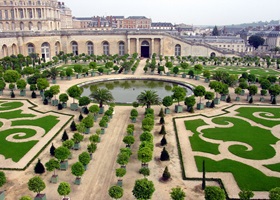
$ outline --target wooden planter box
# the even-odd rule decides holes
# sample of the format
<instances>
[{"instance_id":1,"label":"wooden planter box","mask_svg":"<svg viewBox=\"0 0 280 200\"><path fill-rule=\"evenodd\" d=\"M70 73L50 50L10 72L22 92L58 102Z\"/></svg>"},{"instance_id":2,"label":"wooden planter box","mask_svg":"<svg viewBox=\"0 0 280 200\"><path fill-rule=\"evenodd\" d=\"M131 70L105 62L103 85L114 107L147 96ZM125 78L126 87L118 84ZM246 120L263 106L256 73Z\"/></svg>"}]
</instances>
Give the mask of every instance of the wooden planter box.
<instances>
[{"instance_id":1,"label":"wooden planter box","mask_svg":"<svg viewBox=\"0 0 280 200\"><path fill-rule=\"evenodd\" d=\"M175 108L175 112L178 113L182 113L183 111L183 106L180 105L176 105Z\"/></svg>"},{"instance_id":2,"label":"wooden planter box","mask_svg":"<svg viewBox=\"0 0 280 200\"><path fill-rule=\"evenodd\" d=\"M5 195L4 191L0 191L0 200L5 200Z\"/></svg>"},{"instance_id":3,"label":"wooden planter box","mask_svg":"<svg viewBox=\"0 0 280 200\"><path fill-rule=\"evenodd\" d=\"M86 171L88 169L88 165L84 165L84 170Z\"/></svg>"},{"instance_id":4,"label":"wooden planter box","mask_svg":"<svg viewBox=\"0 0 280 200\"><path fill-rule=\"evenodd\" d=\"M52 79L52 84L56 84L56 79Z\"/></svg>"},{"instance_id":5,"label":"wooden planter box","mask_svg":"<svg viewBox=\"0 0 280 200\"><path fill-rule=\"evenodd\" d=\"M0 90L0 95L3 95L3 90Z\"/></svg>"},{"instance_id":6,"label":"wooden planter box","mask_svg":"<svg viewBox=\"0 0 280 200\"><path fill-rule=\"evenodd\" d=\"M70 153L68 157L68 159L72 159L73 156L71 152Z\"/></svg>"},{"instance_id":7,"label":"wooden planter box","mask_svg":"<svg viewBox=\"0 0 280 200\"><path fill-rule=\"evenodd\" d=\"M132 119L131 120L132 123L136 123L136 118Z\"/></svg>"},{"instance_id":8,"label":"wooden planter box","mask_svg":"<svg viewBox=\"0 0 280 200\"><path fill-rule=\"evenodd\" d=\"M215 98L214 101L215 106L216 105L220 104L220 99L219 98Z\"/></svg>"},{"instance_id":9,"label":"wooden planter box","mask_svg":"<svg viewBox=\"0 0 280 200\"><path fill-rule=\"evenodd\" d=\"M264 97L260 97L260 102L264 102L265 101Z\"/></svg>"},{"instance_id":10,"label":"wooden planter box","mask_svg":"<svg viewBox=\"0 0 280 200\"><path fill-rule=\"evenodd\" d=\"M182 75L182 78L186 78L186 74L184 72Z\"/></svg>"},{"instance_id":11,"label":"wooden planter box","mask_svg":"<svg viewBox=\"0 0 280 200\"><path fill-rule=\"evenodd\" d=\"M245 90L242 89L241 94L241 96L244 96L245 94Z\"/></svg>"},{"instance_id":12,"label":"wooden planter box","mask_svg":"<svg viewBox=\"0 0 280 200\"><path fill-rule=\"evenodd\" d=\"M198 111L199 110L203 110L204 108L204 104L202 103L198 103L197 106Z\"/></svg>"},{"instance_id":13,"label":"wooden planter box","mask_svg":"<svg viewBox=\"0 0 280 200\"><path fill-rule=\"evenodd\" d=\"M195 80L200 80L200 77L199 76L195 76Z\"/></svg>"},{"instance_id":14,"label":"wooden planter box","mask_svg":"<svg viewBox=\"0 0 280 200\"><path fill-rule=\"evenodd\" d=\"M90 132L90 128L85 128L85 134L89 134Z\"/></svg>"},{"instance_id":15,"label":"wooden planter box","mask_svg":"<svg viewBox=\"0 0 280 200\"><path fill-rule=\"evenodd\" d=\"M93 77L95 76L95 72L92 71L91 74L92 78Z\"/></svg>"},{"instance_id":16,"label":"wooden planter box","mask_svg":"<svg viewBox=\"0 0 280 200\"><path fill-rule=\"evenodd\" d=\"M209 79L207 78L205 78L204 82L207 83L209 83Z\"/></svg>"},{"instance_id":17,"label":"wooden planter box","mask_svg":"<svg viewBox=\"0 0 280 200\"><path fill-rule=\"evenodd\" d=\"M64 81L64 77L60 77L62 81L63 79Z\"/></svg>"},{"instance_id":18,"label":"wooden planter box","mask_svg":"<svg viewBox=\"0 0 280 200\"><path fill-rule=\"evenodd\" d=\"M74 182L75 185L80 185L81 183L81 178L77 177Z\"/></svg>"},{"instance_id":19,"label":"wooden planter box","mask_svg":"<svg viewBox=\"0 0 280 200\"><path fill-rule=\"evenodd\" d=\"M123 181L122 180L118 180L117 182L117 186L122 187L123 183Z\"/></svg>"},{"instance_id":20,"label":"wooden planter box","mask_svg":"<svg viewBox=\"0 0 280 200\"><path fill-rule=\"evenodd\" d=\"M72 103L70 104L70 108L73 112L74 111L78 110L78 104L76 103Z\"/></svg>"},{"instance_id":21,"label":"wooden planter box","mask_svg":"<svg viewBox=\"0 0 280 200\"><path fill-rule=\"evenodd\" d=\"M162 70L161 72L160 70L160 76L164 75L163 74Z\"/></svg>"},{"instance_id":22,"label":"wooden planter box","mask_svg":"<svg viewBox=\"0 0 280 200\"><path fill-rule=\"evenodd\" d=\"M165 114L170 114L171 112L172 111L168 108L165 108L165 112L164 110Z\"/></svg>"},{"instance_id":23,"label":"wooden planter box","mask_svg":"<svg viewBox=\"0 0 280 200\"><path fill-rule=\"evenodd\" d=\"M170 72L167 72L166 75L169 76L170 76Z\"/></svg>"},{"instance_id":24,"label":"wooden planter box","mask_svg":"<svg viewBox=\"0 0 280 200\"><path fill-rule=\"evenodd\" d=\"M78 150L82 147L80 147L80 143L75 143L73 148L74 150Z\"/></svg>"},{"instance_id":25,"label":"wooden planter box","mask_svg":"<svg viewBox=\"0 0 280 200\"><path fill-rule=\"evenodd\" d=\"M50 183L52 183L56 184L58 181L58 175L52 175L51 180L50 178Z\"/></svg>"},{"instance_id":26,"label":"wooden planter box","mask_svg":"<svg viewBox=\"0 0 280 200\"><path fill-rule=\"evenodd\" d=\"M57 106L59 102L57 99L53 99L55 100L51 100L51 105L53 106Z\"/></svg>"},{"instance_id":27,"label":"wooden planter box","mask_svg":"<svg viewBox=\"0 0 280 200\"><path fill-rule=\"evenodd\" d=\"M67 76L67 80L71 80L73 78L71 76Z\"/></svg>"},{"instance_id":28,"label":"wooden planter box","mask_svg":"<svg viewBox=\"0 0 280 200\"><path fill-rule=\"evenodd\" d=\"M68 168L68 161L64 161L60 162L60 170L67 170Z\"/></svg>"},{"instance_id":29,"label":"wooden planter box","mask_svg":"<svg viewBox=\"0 0 280 200\"><path fill-rule=\"evenodd\" d=\"M33 199L36 200L46 200L46 194L37 194L35 198Z\"/></svg>"},{"instance_id":30,"label":"wooden planter box","mask_svg":"<svg viewBox=\"0 0 280 200\"><path fill-rule=\"evenodd\" d=\"M65 103L62 103L62 107L65 108L67 108L67 103L63 102Z\"/></svg>"},{"instance_id":31,"label":"wooden planter box","mask_svg":"<svg viewBox=\"0 0 280 200\"><path fill-rule=\"evenodd\" d=\"M104 107L101 107L99 111L99 114L103 114L104 112Z\"/></svg>"},{"instance_id":32,"label":"wooden planter box","mask_svg":"<svg viewBox=\"0 0 280 200\"><path fill-rule=\"evenodd\" d=\"M221 101L226 101L226 95L221 95Z\"/></svg>"},{"instance_id":33,"label":"wooden planter box","mask_svg":"<svg viewBox=\"0 0 280 200\"><path fill-rule=\"evenodd\" d=\"M212 103L208 101L207 103L206 101L206 107L209 108L210 108L211 104Z\"/></svg>"},{"instance_id":34,"label":"wooden planter box","mask_svg":"<svg viewBox=\"0 0 280 200\"><path fill-rule=\"evenodd\" d=\"M98 118L98 115L95 115L94 118L94 122L96 122Z\"/></svg>"},{"instance_id":35,"label":"wooden planter box","mask_svg":"<svg viewBox=\"0 0 280 200\"><path fill-rule=\"evenodd\" d=\"M235 101L239 101L238 102L240 101L240 97L236 97Z\"/></svg>"},{"instance_id":36,"label":"wooden planter box","mask_svg":"<svg viewBox=\"0 0 280 200\"><path fill-rule=\"evenodd\" d=\"M20 90L20 96L26 96L26 90Z\"/></svg>"},{"instance_id":37,"label":"wooden planter box","mask_svg":"<svg viewBox=\"0 0 280 200\"><path fill-rule=\"evenodd\" d=\"M105 128L101 128L101 132L99 133L104 134L105 134Z\"/></svg>"},{"instance_id":38,"label":"wooden planter box","mask_svg":"<svg viewBox=\"0 0 280 200\"><path fill-rule=\"evenodd\" d=\"M193 76L189 75L189 79L193 79Z\"/></svg>"},{"instance_id":39,"label":"wooden planter box","mask_svg":"<svg viewBox=\"0 0 280 200\"><path fill-rule=\"evenodd\" d=\"M177 77L177 74L174 74L174 77Z\"/></svg>"},{"instance_id":40,"label":"wooden planter box","mask_svg":"<svg viewBox=\"0 0 280 200\"><path fill-rule=\"evenodd\" d=\"M79 79L81 78L81 74L76 74L76 78Z\"/></svg>"}]
</instances>

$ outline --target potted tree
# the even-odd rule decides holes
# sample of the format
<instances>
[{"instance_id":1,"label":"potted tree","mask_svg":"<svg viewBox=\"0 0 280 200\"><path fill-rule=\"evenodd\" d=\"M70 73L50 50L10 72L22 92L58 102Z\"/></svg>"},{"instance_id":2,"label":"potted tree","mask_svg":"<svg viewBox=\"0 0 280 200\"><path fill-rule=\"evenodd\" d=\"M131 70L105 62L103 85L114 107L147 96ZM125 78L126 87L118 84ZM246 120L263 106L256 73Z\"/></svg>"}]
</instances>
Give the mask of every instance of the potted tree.
<instances>
[{"instance_id":1,"label":"potted tree","mask_svg":"<svg viewBox=\"0 0 280 200\"><path fill-rule=\"evenodd\" d=\"M262 88L261 93L260 102L264 102L265 98L264 100L264 96L268 95L267 94L267 90L263 89Z\"/></svg>"},{"instance_id":2,"label":"potted tree","mask_svg":"<svg viewBox=\"0 0 280 200\"><path fill-rule=\"evenodd\" d=\"M70 104L70 109L74 111L78 109L78 105L79 104L75 103L75 98L79 98L82 93L82 89L76 85L75 85L71 87L67 90L68 95L73 98L73 102L74 103Z\"/></svg>"},{"instance_id":3,"label":"potted tree","mask_svg":"<svg viewBox=\"0 0 280 200\"><path fill-rule=\"evenodd\" d=\"M51 104L54 106L57 106L58 104L58 99L56 99L56 95L60 92L60 86L58 85L54 85L50 87L50 90L53 95L54 95L55 99L53 100L51 100Z\"/></svg>"},{"instance_id":4,"label":"potted tree","mask_svg":"<svg viewBox=\"0 0 280 200\"><path fill-rule=\"evenodd\" d=\"M142 162L142 167L148 167L148 164L147 163L151 161L153 157L153 151L148 147L143 147L139 149L138 152L138 160Z\"/></svg>"},{"instance_id":5,"label":"potted tree","mask_svg":"<svg viewBox=\"0 0 280 200\"><path fill-rule=\"evenodd\" d=\"M81 74L83 69L82 65L80 65L76 64L75 66L74 64L74 71L77 73L76 76L77 79L81 78Z\"/></svg>"},{"instance_id":6,"label":"potted tree","mask_svg":"<svg viewBox=\"0 0 280 200\"><path fill-rule=\"evenodd\" d=\"M64 196L71 194L70 193L71 191L70 184L66 182L61 182L58 187L57 191L59 194L59 195L63 196L63 199L61 200L69 200L71 199Z\"/></svg>"},{"instance_id":7,"label":"potted tree","mask_svg":"<svg viewBox=\"0 0 280 200\"><path fill-rule=\"evenodd\" d=\"M128 135L124 137L123 140L123 141L126 145L126 147L130 148L130 147L135 141L134 137L132 135Z\"/></svg>"},{"instance_id":8,"label":"potted tree","mask_svg":"<svg viewBox=\"0 0 280 200\"><path fill-rule=\"evenodd\" d=\"M179 72L179 68L177 66L173 68L174 77L177 77L177 75Z\"/></svg>"},{"instance_id":9,"label":"potted tree","mask_svg":"<svg viewBox=\"0 0 280 200\"><path fill-rule=\"evenodd\" d=\"M5 81L5 82L10 83L10 85L9 88L11 89L11 94L15 93L13 91L14 88L15 86L14 84L15 83L16 83L19 78L20 80L21 75L15 70L6 70L3 75L3 77ZM10 87L11 86L14 86L12 87Z\"/></svg>"},{"instance_id":10,"label":"potted tree","mask_svg":"<svg viewBox=\"0 0 280 200\"><path fill-rule=\"evenodd\" d=\"M136 122L136 119L138 115L138 111L136 109L132 109L130 113L130 118L133 124L134 123Z\"/></svg>"},{"instance_id":11,"label":"potted tree","mask_svg":"<svg viewBox=\"0 0 280 200\"><path fill-rule=\"evenodd\" d=\"M123 188L119 186L112 186L110 187L108 192L110 197L114 199L120 199L123 195Z\"/></svg>"},{"instance_id":12,"label":"potted tree","mask_svg":"<svg viewBox=\"0 0 280 200\"><path fill-rule=\"evenodd\" d=\"M203 66L200 64L198 64L194 66L194 69L196 73L195 80L199 80L200 79L199 75L203 69Z\"/></svg>"},{"instance_id":13,"label":"potted tree","mask_svg":"<svg viewBox=\"0 0 280 200\"><path fill-rule=\"evenodd\" d=\"M87 105L90 104L90 98L86 96L83 96L79 98L79 106L82 107L82 112L85 113L86 108L87 110Z\"/></svg>"},{"instance_id":14,"label":"potted tree","mask_svg":"<svg viewBox=\"0 0 280 200\"><path fill-rule=\"evenodd\" d=\"M52 183L57 183L58 181L58 175L55 174L55 170L60 168L60 164L59 161L52 158L52 159L49 160L45 165L45 166L47 170L47 171L51 172L54 171L54 173L51 178L50 181Z\"/></svg>"},{"instance_id":15,"label":"potted tree","mask_svg":"<svg viewBox=\"0 0 280 200\"><path fill-rule=\"evenodd\" d=\"M176 100L178 103L179 104L175 106L175 112L177 113L181 113L183 111L183 107L180 105L180 101L183 101L186 95L186 90L183 88L178 86L174 86L176 87L173 87L172 91L173 93L172 98Z\"/></svg>"},{"instance_id":16,"label":"potted tree","mask_svg":"<svg viewBox=\"0 0 280 200\"><path fill-rule=\"evenodd\" d=\"M209 100L206 102L206 107L209 108L211 104L210 100L213 100L214 98L214 93L209 91L206 91L205 94L205 99Z\"/></svg>"},{"instance_id":17,"label":"potted tree","mask_svg":"<svg viewBox=\"0 0 280 200\"><path fill-rule=\"evenodd\" d=\"M84 123L85 127L85 132L83 133L88 134L90 133L90 128L93 127L94 123L93 118L90 116L88 116L82 119L82 123Z\"/></svg>"},{"instance_id":18,"label":"potted tree","mask_svg":"<svg viewBox=\"0 0 280 200\"><path fill-rule=\"evenodd\" d=\"M90 160L91 160L90 155L88 152L84 152L80 154L79 157L79 163L80 161L83 165L85 170L87 170L87 165L89 164Z\"/></svg>"},{"instance_id":19,"label":"potted tree","mask_svg":"<svg viewBox=\"0 0 280 200\"><path fill-rule=\"evenodd\" d=\"M0 79L0 95L4 94L3 93L3 91L6 85L5 81L2 79Z\"/></svg>"},{"instance_id":20,"label":"potted tree","mask_svg":"<svg viewBox=\"0 0 280 200\"><path fill-rule=\"evenodd\" d=\"M6 177L4 172L2 171L0 171L0 187L2 187L6 182ZM0 191L0 200L4 200L5 199L5 195L4 191Z\"/></svg>"},{"instance_id":21,"label":"potted tree","mask_svg":"<svg viewBox=\"0 0 280 200\"><path fill-rule=\"evenodd\" d=\"M186 78L186 70L189 66L189 64L185 62L182 62L180 65L181 67L184 71L183 75L182 73L182 78Z\"/></svg>"},{"instance_id":22,"label":"potted tree","mask_svg":"<svg viewBox=\"0 0 280 200\"><path fill-rule=\"evenodd\" d=\"M80 143L84 138L84 136L79 133L74 133L72 140L74 141L74 148L73 146L74 150L79 150L80 148Z\"/></svg>"},{"instance_id":23,"label":"potted tree","mask_svg":"<svg viewBox=\"0 0 280 200\"><path fill-rule=\"evenodd\" d=\"M214 102L216 105L220 103L220 99L218 97L218 93L222 91L222 86L223 88L222 84L224 84L218 81L211 81L209 85L209 86L212 90L213 88L216 93L216 99L215 97Z\"/></svg>"},{"instance_id":24,"label":"potted tree","mask_svg":"<svg viewBox=\"0 0 280 200\"><path fill-rule=\"evenodd\" d=\"M242 89L240 87L236 87L238 88L235 88L235 94L237 95L235 100L238 101L240 101L240 99L239 95L241 95Z\"/></svg>"},{"instance_id":25,"label":"potted tree","mask_svg":"<svg viewBox=\"0 0 280 200\"><path fill-rule=\"evenodd\" d=\"M20 91L20 96L25 96L26 94L26 89L25 91L27 83L26 82L24 79L19 79L18 81L17 79L16 85L17 83L17 87Z\"/></svg>"},{"instance_id":26,"label":"potted tree","mask_svg":"<svg viewBox=\"0 0 280 200\"><path fill-rule=\"evenodd\" d=\"M70 67L66 69L66 72L67 80L71 80L73 73L72 67L71 69Z\"/></svg>"},{"instance_id":27,"label":"potted tree","mask_svg":"<svg viewBox=\"0 0 280 200\"><path fill-rule=\"evenodd\" d=\"M195 105L196 101L194 96L192 95L193 96L186 97L184 102L187 107L187 111L193 113L194 112L193 107Z\"/></svg>"},{"instance_id":28,"label":"potted tree","mask_svg":"<svg viewBox=\"0 0 280 200\"><path fill-rule=\"evenodd\" d=\"M162 103L165 107L165 114L170 114L170 110L171 109L167 108L173 104L173 98L171 96L167 96L163 98Z\"/></svg>"},{"instance_id":29,"label":"potted tree","mask_svg":"<svg viewBox=\"0 0 280 200\"><path fill-rule=\"evenodd\" d=\"M80 185L81 183L81 177L84 173L85 170L83 164L81 162L77 162L71 166L71 171L74 176L76 176L76 178L74 182L75 185Z\"/></svg>"},{"instance_id":30,"label":"potted tree","mask_svg":"<svg viewBox=\"0 0 280 200\"><path fill-rule=\"evenodd\" d=\"M97 121L98 115L100 108L99 109L98 105L93 105L89 107L89 112L92 113L93 113L94 117L94 121Z\"/></svg>"},{"instance_id":31,"label":"potted tree","mask_svg":"<svg viewBox=\"0 0 280 200\"><path fill-rule=\"evenodd\" d=\"M65 75L66 77L66 72L63 70L61 70L59 74L60 74L61 81L62 80L64 80Z\"/></svg>"},{"instance_id":32,"label":"potted tree","mask_svg":"<svg viewBox=\"0 0 280 200\"><path fill-rule=\"evenodd\" d=\"M97 147L96 143L91 142L87 147L88 152L90 155L91 160L92 158L92 154L96 151Z\"/></svg>"},{"instance_id":33,"label":"potted tree","mask_svg":"<svg viewBox=\"0 0 280 200\"><path fill-rule=\"evenodd\" d=\"M200 110L204 109L204 105L205 104L201 103L201 99L203 95L204 96L206 91L204 87L202 86L197 86L193 91L195 96L198 97L200 97L200 103L197 104L197 109Z\"/></svg>"},{"instance_id":34,"label":"potted tree","mask_svg":"<svg viewBox=\"0 0 280 200\"><path fill-rule=\"evenodd\" d=\"M203 75L203 76L205 79L205 83L209 83L211 74L209 70L204 70Z\"/></svg>"},{"instance_id":35,"label":"potted tree","mask_svg":"<svg viewBox=\"0 0 280 200\"><path fill-rule=\"evenodd\" d=\"M107 126L107 121L106 120L102 118L99 123L99 125L101 128L101 134L104 134L105 133L105 129Z\"/></svg>"},{"instance_id":36,"label":"potted tree","mask_svg":"<svg viewBox=\"0 0 280 200\"><path fill-rule=\"evenodd\" d=\"M90 96L92 98L99 103L99 109L100 107L99 114L103 114L104 113L104 109L103 104L105 103L109 104L109 103L114 101L114 99L111 93L108 89L102 88L98 88L92 92Z\"/></svg>"},{"instance_id":37,"label":"potted tree","mask_svg":"<svg viewBox=\"0 0 280 200\"><path fill-rule=\"evenodd\" d=\"M59 160L60 160L60 170L67 170L68 168L68 163L67 158L69 157L70 153L69 149L65 147L62 146L55 149L55 158Z\"/></svg>"},{"instance_id":38,"label":"potted tree","mask_svg":"<svg viewBox=\"0 0 280 200\"><path fill-rule=\"evenodd\" d=\"M59 101L62 102L62 107L65 108L67 107L67 102L69 99L68 95L65 93L63 93L59 95Z\"/></svg>"},{"instance_id":39,"label":"potted tree","mask_svg":"<svg viewBox=\"0 0 280 200\"><path fill-rule=\"evenodd\" d=\"M95 68L96 70L97 64L96 62L91 62L89 63L89 67L91 70L91 76L94 77L95 75L95 70L94 72Z\"/></svg>"},{"instance_id":40,"label":"potted tree","mask_svg":"<svg viewBox=\"0 0 280 200\"><path fill-rule=\"evenodd\" d=\"M74 141L72 140L67 140L63 142L62 145L62 146L67 148L68 150L69 148L70 155L69 153L68 159L71 159L72 158L72 154L70 150L74 147Z\"/></svg>"},{"instance_id":41,"label":"potted tree","mask_svg":"<svg viewBox=\"0 0 280 200\"><path fill-rule=\"evenodd\" d=\"M40 94L43 99L44 99L44 90L49 87L49 83L47 79L45 78L38 78L37 81L37 87L39 91L40 89Z\"/></svg>"},{"instance_id":42,"label":"potted tree","mask_svg":"<svg viewBox=\"0 0 280 200\"><path fill-rule=\"evenodd\" d=\"M50 70L50 74L52 81L53 84L56 84L56 78L59 72L58 71L56 67L52 67Z\"/></svg>"},{"instance_id":43,"label":"potted tree","mask_svg":"<svg viewBox=\"0 0 280 200\"><path fill-rule=\"evenodd\" d=\"M100 136L97 132L97 134L95 134L89 137L89 141L93 143L97 143L100 142ZM98 129L99 130L101 131L102 130ZM99 132L100 131L98 131L98 132Z\"/></svg>"},{"instance_id":44,"label":"potted tree","mask_svg":"<svg viewBox=\"0 0 280 200\"><path fill-rule=\"evenodd\" d=\"M221 101L226 101L226 95L230 94L229 93L228 85L223 83L222 82L222 87L220 93L221 97Z\"/></svg>"},{"instance_id":45,"label":"potted tree","mask_svg":"<svg viewBox=\"0 0 280 200\"><path fill-rule=\"evenodd\" d=\"M44 182L39 176L36 176L32 178L28 181L28 189L33 192L37 193L36 198L35 196L34 200L46 200L46 195L44 194L40 194L40 192L44 190L46 186Z\"/></svg>"},{"instance_id":46,"label":"potted tree","mask_svg":"<svg viewBox=\"0 0 280 200\"><path fill-rule=\"evenodd\" d=\"M122 177L126 174L126 169L124 168L117 168L116 171L116 175L118 178L118 180L117 185L121 187L122 187L122 183L123 183Z\"/></svg>"}]
</instances>

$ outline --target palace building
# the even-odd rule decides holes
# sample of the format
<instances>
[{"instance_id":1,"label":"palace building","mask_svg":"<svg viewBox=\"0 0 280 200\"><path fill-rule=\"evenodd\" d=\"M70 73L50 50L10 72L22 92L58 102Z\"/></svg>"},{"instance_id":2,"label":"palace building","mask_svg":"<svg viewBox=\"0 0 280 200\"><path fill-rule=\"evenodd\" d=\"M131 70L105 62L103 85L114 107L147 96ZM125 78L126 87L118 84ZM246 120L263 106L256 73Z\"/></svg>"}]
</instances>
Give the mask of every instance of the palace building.
<instances>
[{"instance_id":1,"label":"palace building","mask_svg":"<svg viewBox=\"0 0 280 200\"><path fill-rule=\"evenodd\" d=\"M96 18L73 18L71 10L62 2L55 0L0 0L0 58L7 56L19 54L28 55L31 53L38 53L40 57L45 58L46 60L50 59L61 51L68 53L72 53L75 55L83 53L100 55L105 54L118 54L120 55L138 53L140 57L150 57L154 52L158 55L171 56L186 56L190 55L197 56L208 56L212 55L221 56L239 56L238 52L219 49L207 44L194 43L173 35L165 31L151 29L151 20L144 17L130 17L126 19L117 20L117 18L107 19L110 23L115 25L117 29L100 28L96 29L92 28L101 24L106 28L105 20Z\"/></svg>"}]
</instances>

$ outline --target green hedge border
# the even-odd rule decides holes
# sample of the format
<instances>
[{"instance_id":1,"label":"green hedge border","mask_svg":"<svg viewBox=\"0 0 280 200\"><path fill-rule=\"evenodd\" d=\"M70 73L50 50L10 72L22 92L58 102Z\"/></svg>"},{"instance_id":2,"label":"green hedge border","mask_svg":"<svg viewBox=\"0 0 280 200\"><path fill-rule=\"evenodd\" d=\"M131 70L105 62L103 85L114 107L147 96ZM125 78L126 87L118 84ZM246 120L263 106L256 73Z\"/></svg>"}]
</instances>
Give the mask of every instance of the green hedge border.
<instances>
[{"instance_id":1,"label":"green hedge border","mask_svg":"<svg viewBox=\"0 0 280 200\"><path fill-rule=\"evenodd\" d=\"M62 115L70 116L70 118L58 131L41 149L27 164L24 168L0 168L0 170L13 171L25 171L30 165L46 148L54 139L54 138L58 136L58 135L65 127L74 117L74 115L62 113L55 111L50 111L44 112L34 109L38 106L32 102L28 99L2 99L0 100L15 101L26 101L32 105L33 106L27 108L30 109L34 111L35 112L42 113L40 114L54 113Z\"/></svg>"},{"instance_id":2,"label":"green hedge border","mask_svg":"<svg viewBox=\"0 0 280 200\"><path fill-rule=\"evenodd\" d=\"M177 145L178 153L180 161L180 164L182 172L182 178L183 180L198 181L202 181L202 178L194 177L186 177L186 174L184 164L180 142L178 134L178 132L175 120L177 119L188 118L196 116L202 116L208 118L218 117L226 114L230 113L230 112L226 110L235 106L245 106L248 104L234 104L227 107L222 109L222 110L224 113L216 115L211 116L207 116L203 114L198 114L189 116L185 116L177 117L172 118L175 134ZM219 178L206 178L206 181L213 181L218 183L221 188L222 189L223 189L226 195L226 199L229 200L239 200L239 198L230 198L225 188L223 181ZM272 105L254 104L250 104L250 106L253 105L261 107L274 107L277 105ZM254 200L269 200L267 199L251 199Z\"/></svg>"}]
</instances>

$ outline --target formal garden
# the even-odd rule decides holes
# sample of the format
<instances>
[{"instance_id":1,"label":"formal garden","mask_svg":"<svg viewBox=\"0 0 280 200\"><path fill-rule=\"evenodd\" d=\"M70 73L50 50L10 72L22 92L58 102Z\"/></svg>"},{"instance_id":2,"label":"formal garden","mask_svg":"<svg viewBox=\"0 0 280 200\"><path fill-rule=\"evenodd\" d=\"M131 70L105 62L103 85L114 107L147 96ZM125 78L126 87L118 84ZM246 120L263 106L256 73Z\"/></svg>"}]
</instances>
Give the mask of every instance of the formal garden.
<instances>
[{"instance_id":1,"label":"formal garden","mask_svg":"<svg viewBox=\"0 0 280 200\"><path fill-rule=\"evenodd\" d=\"M163 183L167 185L173 181L169 169L179 171L171 164L174 157L173 145L178 147L183 179L202 182L202 188L205 192L205 198L211 200L207 196L219 188L206 185L206 181L217 181L223 189L224 178L220 173L231 173L236 181L236 187L242 190L241 196L248 191L273 191L279 181L280 163L276 160L280 153L277 148L279 135L277 131L280 118L278 107L252 106L256 103L277 104L277 97L280 93L279 80L279 68L280 60L268 57L261 58L253 57L238 58L177 56L158 56L153 53L152 58L141 62L137 55L77 55L60 53L48 62L34 54L26 57L22 55L7 57L1 60L0 94L5 96L0 103L0 120L1 134L0 159L3 160L0 165L3 170L25 170L32 162L35 166L34 173L39 175L28 180L28 189L36 193L38 198L45 199L46 195L40 194L44 189L48 191L56 188L60 196L69 196L71 190L81 192L80 186L90 184L91 180L88 171L105 170L108 165L116 167L107 172L104 181L112 185L106 189L106 195L100 193L100 199L109 197L117 199L133 195L136 199L150 199L157 189L156 185ZM165 79L174 80L173 85L167 88L171 94L161 99L154 90L145 90L136 96L131 109L114 118L115 109L114 98L107 87L115 87L105 83L105 88L90 86L90 96L83 95L83 90L79 85L87 81L95 80L113 73L115 77L125 75L133 77L157 76L157 79ZM179 123L174 122L177 142L172 142L171 122L165 122L165 116L180 117L191 116L183 119L183 129L176 133ZM197 115L194 112L216 113L217 108L234 102L238 104L224 110L223 114L215 116ZM186 195L180 187L168 188L171 199L183 199ZM108 158L108 164L96 163L95 158L102 162L102 156L97 148L114 150ZM177 87L178 82L191 83L194 94L188 95L183 87ZM55 111L43 112L36 111L35 106L28 99L34 100L41 106ZM221 189L221 200L228 195L232 196L229 185L225 184L226 194ZM42 160L34 161L47 147L51 149ZM53 174L47 176L51 184L45 185L42 175L47 171ZM158 114L151 106L163 104ZM51 144L60 132L63 136L55 144ZM136 173L129 166L135 167L135 162L138 166ZM110 127L111 120L117 126ZM189 138L187 145L181 142ZM124 82L124 87L133 87ZM16 97L25 98L28 100L15 99ZM116 181L112 183L112 173ZM129 117L120 121L123 116ZM137 108L145 105L145 109ZM53 185L60 182L58 187ZM242 106L238 102L247 104ZM155 164L159 170L155 171ZM130 181L135 181L134 186ZM60 113L72 113L70 115ZM238 190L233 196L237 196ZM139 70L140 61L142 65Z\"/></svg>"}]
</instances>

